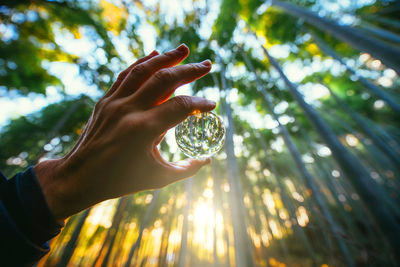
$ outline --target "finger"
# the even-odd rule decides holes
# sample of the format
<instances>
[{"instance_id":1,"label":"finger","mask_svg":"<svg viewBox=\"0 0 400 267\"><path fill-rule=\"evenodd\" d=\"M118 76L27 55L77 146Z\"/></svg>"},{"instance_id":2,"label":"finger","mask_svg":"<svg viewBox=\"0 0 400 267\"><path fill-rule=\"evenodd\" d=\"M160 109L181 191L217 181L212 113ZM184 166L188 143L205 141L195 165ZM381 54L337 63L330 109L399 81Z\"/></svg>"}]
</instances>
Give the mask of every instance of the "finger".
<instances>
[{"instance_id":1,"label":"finger","mask_svg":"<svg viewBox=\"0 0 400 267\"><path fill-rule=\"evenodd\" d=\"M166 68L159 71L152 77L138 90L136 94L132 96L132 101L139 104L145 108L149 108L157 105L167 100L179 86L189 83L202 77L208 73L211 69L211 63L208 59L200 63L194 63L182 65L171 68Z\"/></svg>"},{"instance_id":2,"label":"finger","mask_svg":"<svg viewBox=\"0 0 400 267\"><path fill-rule=\"evenodd\" d=\"M132 68L141 63L142 63L159 54L156 50L153 50L150 54L138 60L134 63L129 66L128 68L123 71L118 75L117 79L110 89L109 89L104 97L107 97L113 94L113 93L120 85L126 77Z\"/></svg>"},{"instance_id":3,"label":"finger","mask_svg":"<svg viewBox=\"0 0 400 267\"><path fill-rule=\"evenodd\" d=\"M198 172L201 167L210 163L211 159L210 158L202 159L187 159L180 161L172 163L165 160L161 155L158 149L154 147L153 152L154 157L160 165L163 179L160 180L158 186L162 187L169 184L182 179L192 176Z\"/></svg>"},{"instance_id":4,"label":"finger","mask_svg":"<svg viewBox=\"0 0 400 267\"><path fill-rule=\"evenodd\" d=\"M182 179L190 177L194 175L204 166L210 163L212 159L208 158L205 158L207 159L187 159L177 162L173 163L169 163L169 166L166 167L166 173L168 173L167 179L168 179L167 183L170 183L178 181Z\"/></svg>"},{"instance_id":5,"label":"finger","mask_svg":"<svg viewBox=\"0 0 400 267\"><path fill-rule=\"evenodd\" d=\"M194 96L177 96L172 98L164 103L149 110L149 118L152 122L151 126L155 124L154 133L158 135L163 132L164 132L173 127L182 121L190 115L197 113L210 111L215 108L216 104L215 102L202 98Z\"/></svg>"},{"instance_id":6,"label":"finger","mask_svg":"<svg viewBox=\"0 0 400 267\"><path fill-rule=\"evenodd\" d=\"M155 146L159 145L164 138L166 133L167 132L163 132L155 141Z\"/></svg>"},{"instance_id":7,"label":"finger","mask_svg":"<svg viewBox=\"0 0 400 267\"><path fill-rule=\"evenodd\" d=\"M134 92L156 72L161 69L177 65L187 57L189 53L188 47L184 43L175 49L169 51L161 55L156 56L147 61L137 65L132 68L129 72L126 78L118 89L116 93L116 97L123 97L131 94Z\"/></svg>"}]
</instances>

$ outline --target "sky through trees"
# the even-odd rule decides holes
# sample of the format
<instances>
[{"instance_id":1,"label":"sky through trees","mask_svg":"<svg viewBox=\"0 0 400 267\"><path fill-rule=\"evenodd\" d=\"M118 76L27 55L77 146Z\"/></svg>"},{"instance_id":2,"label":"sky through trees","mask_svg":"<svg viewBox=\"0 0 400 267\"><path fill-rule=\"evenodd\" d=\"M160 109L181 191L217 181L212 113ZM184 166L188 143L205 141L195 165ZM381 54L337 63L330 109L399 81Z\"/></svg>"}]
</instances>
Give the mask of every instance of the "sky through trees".
<instances>
[{"instance_id":1,"label":"sky through trees","mask_svg":"<svg viewBox=\"0 0 400 267\"><path fill-rule=\"evenodd\" d=\"M396 1L261 0L131 1L26 1L4 1L0 8L0 168L9 177L38 161L61 156L71 148L81 132L94 104L112 84L118 73L135 60L156 49L162 53L185 42L192 52L185 62L198 62L208 58L214 63L212 72L195 83L178 89L176 93L201 96L218 102L216 111L223 119L227 130L224 148L213 158L213 162L192 178L155 191L148 191L101 203L70 218L61 234L51 242L52 250L38 266L394 266L400 263L400 89L400 21L397 15L400 7ZM182 159L171 129L160 146L163 157L171 161Z\"/></svg>"}]
</instances>

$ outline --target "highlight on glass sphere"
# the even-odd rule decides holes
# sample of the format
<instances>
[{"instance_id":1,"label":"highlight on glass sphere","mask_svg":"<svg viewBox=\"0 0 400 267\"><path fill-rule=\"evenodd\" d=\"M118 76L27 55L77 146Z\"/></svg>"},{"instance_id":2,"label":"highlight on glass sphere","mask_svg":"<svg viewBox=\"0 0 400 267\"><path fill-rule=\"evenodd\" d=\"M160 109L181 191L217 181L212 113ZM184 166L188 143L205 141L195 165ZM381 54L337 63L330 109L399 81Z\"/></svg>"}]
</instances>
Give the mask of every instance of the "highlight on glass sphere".
<instances>
[{"instance_id":1,"label":"highlight on glass sphere","mask_svg":"<svg viewBox=\"0 0 400 267\"><path fill-rule=\"evenodd\" d=\"M178 146L185 155L189 157L198 159L203 158L211 157L221 149L223 145L225 137L225 129L221 119L218 116L211 112L204 112L189 117L178 125L175 129L175 136Z\"/></svg>"}]
</instances>

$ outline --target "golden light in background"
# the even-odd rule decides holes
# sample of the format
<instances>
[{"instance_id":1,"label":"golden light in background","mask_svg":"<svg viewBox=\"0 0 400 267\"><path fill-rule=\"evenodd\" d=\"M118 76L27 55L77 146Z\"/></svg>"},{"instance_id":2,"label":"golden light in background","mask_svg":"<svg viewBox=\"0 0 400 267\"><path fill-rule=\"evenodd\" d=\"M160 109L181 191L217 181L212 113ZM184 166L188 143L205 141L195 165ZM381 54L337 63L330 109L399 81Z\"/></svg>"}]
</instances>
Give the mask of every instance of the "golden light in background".
<instances>
[{"instance_id":1,"label":"golden light in background","mask_svg":"<svg viewBox=\"0 0 400 267\"><path fill-rule=\"evenodd\" d=\"M197 259L212 263L215 255L223 262L228 252L234 262L233 233L229 223L230 218L223 218L227 215L221 211L214 211L214 185L212 177L208 177L205 186L200 193L198 199L193 199L188 215L189 229L187 234L188 246ZM261 223L264 227L257 233L253 227L248 229L252 242L256 248L266 247L270 246L273 239L281 239L290 232L291 223L289 215L282 202L278 193L267 189L259 190L263 204L268 211L267 214L258 214L253 212L252 216L259 216ZM185 209L188 200L183 196L169 198L160 208L158 212L160 217L151 225L145 226L140 246L136 257L140 258L145 255L148 259L149 266L155 266L160 262L159 254L162 247L166 229L161 216L174 216L169 214L172 206L180 210ZM110 200L93 207L88 217L86 227L86 236L91 236L99 226L106 228L111 227L118 200ZM166 254L166 264L176 263L182 243L184 214L179 213L171 219L172 224L166 242L168 242ZM125 258L129 254L129 250L139 236L139 223L132 221L126 227L127 231L123 247ZM296 211L297 222L301 227L305 227L309 221L306 209L301 205ZM145 194L134 198L135 204L148 206L153 198L153 194ZM286 183L294 199L300 202L305 200L297 191L294 184L287 178ZM222 193L231 193L228 182L222 182ZM250 196L244 195L245 206L250 209L252 205ZM100 248L93 245L87 253L95 253ZM223 209L230 209L229 204L225 202L221 205ZM82 251L79 257L85 257ZM278 260L275 266L280 266ZM229 236L228 243L225 235Z\"/></svg>"},{"instance_id":2,"label":"golden light in background","mask_svg":"<svg viewBox=\"0 0 400 267\"><path fill-rule=\"evenodd\" d=\"M94 230L98 227L101 226L105 228L107 228L111 227L112 223L113 215L115 212L117 201L118 200L113 199L111 200L105 201L100 204L93 207L86 221L88 223L92 225Z\"/></svg>"},{"instance_id":3,"label":"golden light in background","mask_svg":"<svg viewBox=\"0 0 400 267\"><path fill-rule=\"evenodd\" d=\"M357 145L358 144L358 140L357 137L356 137L352 134L347 134L345 138L346 141L349 146L353 146L353 147Z\"/></svg>"},{"instance_id":4,"label":"golden light in background","mask_svg":"<svg viewBox=\"0 0 400 267\"><path fill-rule=\"evenodd\" d=\"M262 196L264 204L266 205L270 213L270 214L274 215L276 214L275 207L275 202L273 198L273 196L270 191L271 190L265 189L263 194Z\"/></svg>"},{"instance_id":5,"label":"golden light in background","mask_svg":"<svg viewBox=\"0 0 400 267\"><path fill-rule=\"evenodd\" d=\"M214 211L212 207L206 202L200 200L194 207L193 212L193 219L194 229L193 243L202 247L209 252L213 251L213 238L214 216Z\"/></svg>"},{"instance_id":6,"label":"golden light in background","mask_svg":"<svg viewBox=\"0 0 400 267\"><path fill-rule=\"evenodd\" d=\"M302 206L300 206L297 210L297 212L296 212L298 224L302 227L304 227L308 224L309 220L309 218L307 214L306 208Z\"/></svg>"}]
</instances>

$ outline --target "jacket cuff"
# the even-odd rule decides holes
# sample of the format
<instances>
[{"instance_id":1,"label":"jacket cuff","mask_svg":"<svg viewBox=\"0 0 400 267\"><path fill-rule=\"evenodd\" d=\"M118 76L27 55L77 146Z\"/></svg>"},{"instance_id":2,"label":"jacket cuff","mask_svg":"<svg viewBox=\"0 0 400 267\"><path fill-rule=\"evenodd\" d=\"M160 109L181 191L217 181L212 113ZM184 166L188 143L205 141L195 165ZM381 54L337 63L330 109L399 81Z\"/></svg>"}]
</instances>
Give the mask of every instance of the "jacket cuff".
<instances>
[{"instance_id":1,"label":"jacket cuff","mask_svg":"<svg viewBox=\"0 0 400 267\"><path fill-rule=\"evenodd\" d=\"M32 226L28 234L32 241L38 244L40 244L49 240L59 234L61 229L64 225L57 222L50 210L48 206L39 183L34 172L33 167L30 167L22 173L17 174L14 178L16 182L17 193L28 220L28 224Z\"/></svg>"},{"instance_id":2,"label":"jacket cuff","mask_svg":"<svg viewBox=\"0 0 400 267\"><path fill-rule=\"evenodd\" d=\"M33 167L30 167L23 172L19 173L9 180L6 180L4 176L0 178L2 180L0 184L0 215L0 224L7 224L13 234L9 234L10 238L9 242L14 243L21 243L18 245L30 247L32 251L36 251L37 256L45 254L49 249L47 242L58 234L64 225L58 223L55 219L48 206L40 186L34 173ZM16 237L12 240L13 236Z\"/></svg>"}]
</instances>

